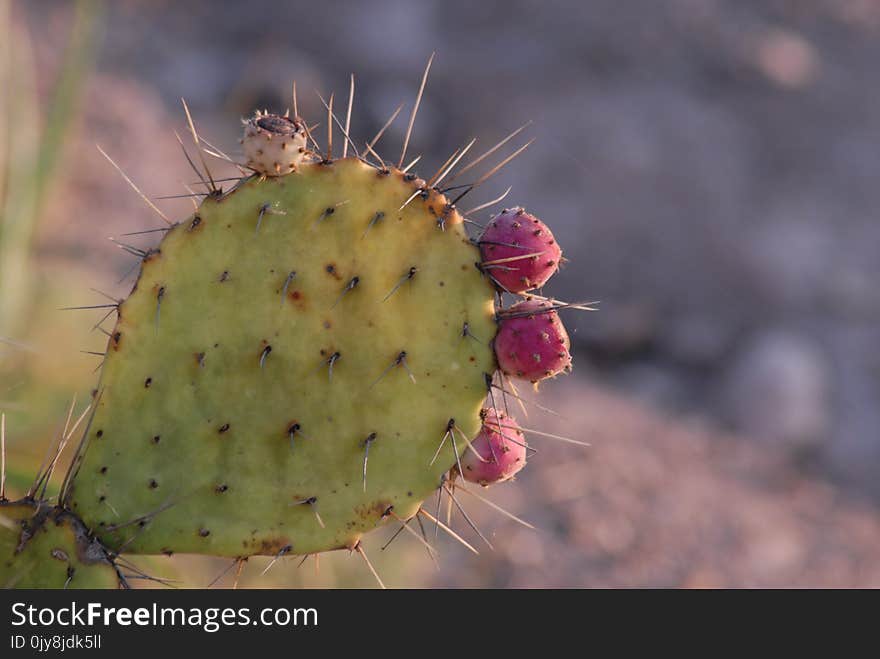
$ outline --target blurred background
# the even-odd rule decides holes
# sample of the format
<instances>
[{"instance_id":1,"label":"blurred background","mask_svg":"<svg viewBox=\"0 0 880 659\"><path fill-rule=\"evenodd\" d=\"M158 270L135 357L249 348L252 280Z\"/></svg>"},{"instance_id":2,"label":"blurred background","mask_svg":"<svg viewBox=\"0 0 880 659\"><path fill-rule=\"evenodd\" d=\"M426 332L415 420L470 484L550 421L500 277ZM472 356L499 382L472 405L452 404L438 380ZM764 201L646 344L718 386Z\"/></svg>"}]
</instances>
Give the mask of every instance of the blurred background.
<instances>
[{"instance_id":1,"label":"blurred background","mask_svg":"<svg viewBox=\"0 0 880 659\"><path fill-rule=\"evenodd\" d=\"M296 78L302 114L315 123L326 116L313 90L346 98L349 72L358 79L351 133L361 143L373 135L401 101L407 108L383 139L384 153L397 154L425 61L437 51L410 148L423 174L433 172L454 148L477 136L484 150L529 119L534 145L473 196L474 205L514 187L505 203L525 206L549 223L571 261L544 291L563 299L600 300L600 313L568 313L576 373L544 387L539 400L559 416L530 409L528 425L589 441L589 450L535 437L539 451L515 483L495 487L487 496L538 527L532 532L475 499L462 502L496 547L477 556L442 541L439 570L406 533L382 552L388 533L368 540L371 557L388 585L409 587L792 586L880 586L880 221L880 0L582 0L578 2L425 1L225 2L0 0L0 408L7 413L11 493L23 493L75 395L84 407L96 376L105 337L92 329L103 311L61 312L61 306L102 304L129 293L135 261L106 237L158 226L153 214L94 148L100 144L150 197L181 194L193 179L172 132L186 129L179 97L186 97L202 135L235 156L241 118L257 107L284 111ZM264 575L265 560L251 559L240 580L245 586L373 586L359 558L340 554L305 563L285 558ZM187 585L231 584L228 561L177 556L142 560L145 570ZM191 212L190 199L156 200L170 218ZM148 248L156 233L128 239ZM471 540L475 536L458 518L454 527Z\"/></svg>"}]
</instances>

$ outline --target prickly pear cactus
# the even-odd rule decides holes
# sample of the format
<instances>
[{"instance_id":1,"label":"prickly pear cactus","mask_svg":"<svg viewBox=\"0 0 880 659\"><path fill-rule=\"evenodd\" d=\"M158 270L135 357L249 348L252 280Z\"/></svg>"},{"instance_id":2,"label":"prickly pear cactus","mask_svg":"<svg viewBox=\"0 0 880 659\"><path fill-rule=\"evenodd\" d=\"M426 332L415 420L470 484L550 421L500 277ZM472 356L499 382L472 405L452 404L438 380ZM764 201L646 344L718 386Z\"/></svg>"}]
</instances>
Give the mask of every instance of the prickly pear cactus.
<instances>
[{"instance_id":1,"label":"prickly pear cactus","mask_svg":"<svg viewBox=\"0 0 880 659\"><path fill-rule=\"evenodd\" d=\"M174 227L144 262L135 291L121 305L106 357L85 450L68 503L110 547L125 545L131 553L194 552L230 556L277 553L283 549L302 554L355 546L360 537L392 514L410 518L480 428L479 413L486 394L486 375L496 369L489 341L494 334L493 287L475 266L480 254L465 234L459 214L436 190L419 196L424 181L397 171L382 171L350 158L301 165L298 173L278 178L251 178L228 194L208 197L195 215ZM452 423L456 442L446 442L438 459L431 460Z\"/></svg>"},{"instance_id":2,"label":"prickly pear cactus","mask_svg":"<svg viewBox=\"0 0 880 659\"><path fill-rule=\"evenodd\" d=\"M498 509L471 489L513 480L533 450L525 435L583 443L520 426L508 413L508 395L520 400L513 379L535 383L570 370L569 340L557 312L567 308L591 309L536 294L564 260L549 227L521 207L501 211L472 239L464 229L470 215L498 203L503 197L460 214L456 204L524 150L526 143L468 185L449 183L486 159L520 132L521 128L465 165L458 165L475 141L459 149L426 181L402 165L427 74L426 68L397 167L389 166L373 148L393 117L360 154L349 134L353 79L344 129L327 103L327 151L322 154L305 120L295 116L259 113L244 122L243 164L201 144L187 107L186 114L203 170L187 155L207 190L192 216L174 224L125 177L169 225L157 247L146 251L124 246L141 260L139 275L130 296L108 307L117 314L109 339L88 422L56 501L5 503L0 479L0 582L9 585L126 585L120 554L195 553L230 557L304 555L345 548L358 551L382 586L360 543L362 535L394 519L402 531L417 513L475 552L450 526L453 502L474 531L491 547L454 495L458 487ZM227 193L218 188L202 156L207 153L237 165L244 174ZM342 159L332 159L334 124L346 139ZM422 508L425 498L439 490L436 516ZM447 495L446 525L438 518L443 494ZM52 468L79 421L59 446ZM421 542L435 555L422 529Z\"/></svg>"},{"instance_id":3,"label":"prickly pear cactus","mask_svg":"<svg viewBox=\"0 0 880 659\"><path fill-rule=\"evenodd\" d=\"M89 536L87 529L76 517L59 508L29 500L14 502L0 500L0 588L28 588L49 589L72 588L85 589L118 587L119 577L109 555L99 543Z\"/></svg>"}]
</instances>

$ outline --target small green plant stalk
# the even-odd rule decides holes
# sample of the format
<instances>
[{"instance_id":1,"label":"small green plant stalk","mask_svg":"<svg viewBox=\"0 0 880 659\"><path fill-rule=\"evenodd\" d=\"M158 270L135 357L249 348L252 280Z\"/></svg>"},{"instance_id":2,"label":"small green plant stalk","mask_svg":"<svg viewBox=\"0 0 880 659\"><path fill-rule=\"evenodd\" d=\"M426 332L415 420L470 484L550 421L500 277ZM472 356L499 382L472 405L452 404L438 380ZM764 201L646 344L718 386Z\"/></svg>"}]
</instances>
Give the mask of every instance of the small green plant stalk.
<instances>
[{"instance_id":1,"label":"small green plant stalk","mask_svg":"<svg viewBox=\"0 0 880 659\"><path fill-rule=\"evenodd\" d=\"M115 318L87 423L56 501L25 500L0 506L0 584L64 587L127 585L116 562L121 554L191 553L230 557L307 555L342 549L365 555L360 538L381 525L404 525L417 516L459 537L422 505L437 490L458 505L454 490L469 481L484 486L511 479L527 462L527 432L505 411L517 378L534 382L570 369L569 342L556 311L569 306L533 293L558 269L562 254L545 224L518 207L499 213L479 238L467 235L468 214L459 210L460 201L523 150L523 146L465 187L449 184L499 149L462 163L473 142L461 148L429 179L415 175L404 161L416 110L411 115L403 152L395 165L376 154L379 135L360 152L332 111L332 96L326 117L327 143L321 149L301 117L258 112L244 126L242 176L228 191L218 187L203 159L205 149L186 110L206 192L192 215L162 227L163 239L149 251L127 246L140 260L140 273L129 297L108 307ZM524 296L528 301L504 307L505 296Z\"/></svg>"}]
</instances>

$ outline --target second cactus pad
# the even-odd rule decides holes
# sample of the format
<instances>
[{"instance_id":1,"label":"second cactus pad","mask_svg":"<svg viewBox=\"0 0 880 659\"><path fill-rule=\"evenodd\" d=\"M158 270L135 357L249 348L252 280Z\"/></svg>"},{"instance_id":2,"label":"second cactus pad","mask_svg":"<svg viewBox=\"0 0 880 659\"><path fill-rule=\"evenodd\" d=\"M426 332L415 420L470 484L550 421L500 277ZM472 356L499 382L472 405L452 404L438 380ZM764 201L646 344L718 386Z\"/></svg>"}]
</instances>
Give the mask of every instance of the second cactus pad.
<instances>
[{"instance_id":1,"label":"second cactus pad","mask_svg":"<svg viewBox=\"0 0 880 659\"><path fill-rule=\"evenodd\" d=\"M298 173L276 178L243 180L231 193L209 196L194 216L174 226L144 262L134 291L119 307L119 318L108 346L95 407L67 502L109 548L124 546L131 553L190 552L235 556L309 553L355 546L363 533L392 518L409 519L456 461L453 443L447 440L435 461L431 461L452 424L459 454L479 429L487 374L496 369L490 342L495 332L492 287L474 265L480 255L464 232L461 218L437 192L415 194L424 183L398 171L380 171L356 159L303 165Z\"/></svg>"}]
</instances>

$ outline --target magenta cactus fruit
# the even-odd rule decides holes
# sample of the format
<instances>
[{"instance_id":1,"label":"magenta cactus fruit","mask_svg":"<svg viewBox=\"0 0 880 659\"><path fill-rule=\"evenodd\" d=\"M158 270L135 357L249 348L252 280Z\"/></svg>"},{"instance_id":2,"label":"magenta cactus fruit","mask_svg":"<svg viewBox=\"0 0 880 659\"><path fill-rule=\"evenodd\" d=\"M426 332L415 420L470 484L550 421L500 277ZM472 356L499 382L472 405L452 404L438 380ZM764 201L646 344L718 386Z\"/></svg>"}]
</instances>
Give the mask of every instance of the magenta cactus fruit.
<instances>
[{"instance_id":1,"label":"magenta cactus fruit","mask_svg":"<svg viewBox=\"0 0 880 659\"><path fill-rule=\"evenodd\" d=\"M562 252L551 231L542 221L521 208L512 208L503 211L493 218L479 239L484 269L503 289L512 293L520 293L540 287L558 270Z\"/></svg>"},{"instance_id":2,"label":"magenta cactus fruit","mask_svg":"<svg viewBox=\"0 0 880 659\"><path fill-rule=\"evenodd\" d=\"M499 329L494 341L495 352L500 369L507 375L535 382L571 370L570 340L552 301L544 299L529 298L513 305L499 314Z\"/></svg>"},{"instance_id":3,"label":"magenta cactus fruit","mask_svg":"<svg viewBox=\"0 0 880 659\"><path fill-rule=\"evenodd\" d=\"M471 443L469 449L461 457L461 476L468 481L478 483L484 486L508 480L521 470L526 465L526 442L522 431L516 421L501 411L489 407L480 411L483 423L480 431Z\"/></svg>"}]
</instances>

